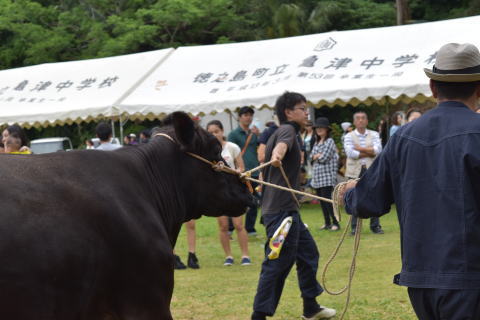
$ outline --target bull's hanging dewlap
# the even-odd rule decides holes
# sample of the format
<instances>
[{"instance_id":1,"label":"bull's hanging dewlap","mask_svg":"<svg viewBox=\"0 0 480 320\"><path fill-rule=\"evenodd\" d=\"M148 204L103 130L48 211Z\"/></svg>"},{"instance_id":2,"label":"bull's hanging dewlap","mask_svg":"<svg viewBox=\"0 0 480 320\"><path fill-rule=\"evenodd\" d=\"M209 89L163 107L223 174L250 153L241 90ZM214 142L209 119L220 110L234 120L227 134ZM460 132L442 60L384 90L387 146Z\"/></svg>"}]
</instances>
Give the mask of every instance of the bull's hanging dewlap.
<instances>
[{"instance_id":1,"label":"bull's hanging dewlap","mask_svg":"<svg viewBox=\"0 0 480 320\"><path fill-rule=\"evenodd\" d=\"M277 229L272 237L269 242L269 246L271 250L271 251L268 255L268 259L272 260L278 258L281 250L289 231L292 224L292 217L289 217L285 218Z\"/></svg>"}]
</instances>

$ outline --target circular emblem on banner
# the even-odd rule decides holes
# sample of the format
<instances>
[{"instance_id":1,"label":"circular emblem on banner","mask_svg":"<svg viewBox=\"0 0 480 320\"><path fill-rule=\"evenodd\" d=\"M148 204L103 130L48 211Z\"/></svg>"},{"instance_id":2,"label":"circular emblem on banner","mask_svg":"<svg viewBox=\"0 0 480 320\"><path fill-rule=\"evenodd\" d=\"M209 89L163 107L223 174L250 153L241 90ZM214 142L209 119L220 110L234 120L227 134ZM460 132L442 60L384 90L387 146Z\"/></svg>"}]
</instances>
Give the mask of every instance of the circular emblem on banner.
<instances>
[{"instance_id":1,"label":"circular emblem on banner","mask_svg":"<svg viewBox=\"0 0 480 320\"><path fill-rule=\"evenodd\" d=\"M330 37L320 42L314 49L314 51L319 51L330 50L338 43L332 38Z\"/></svg>"}]
</instances>

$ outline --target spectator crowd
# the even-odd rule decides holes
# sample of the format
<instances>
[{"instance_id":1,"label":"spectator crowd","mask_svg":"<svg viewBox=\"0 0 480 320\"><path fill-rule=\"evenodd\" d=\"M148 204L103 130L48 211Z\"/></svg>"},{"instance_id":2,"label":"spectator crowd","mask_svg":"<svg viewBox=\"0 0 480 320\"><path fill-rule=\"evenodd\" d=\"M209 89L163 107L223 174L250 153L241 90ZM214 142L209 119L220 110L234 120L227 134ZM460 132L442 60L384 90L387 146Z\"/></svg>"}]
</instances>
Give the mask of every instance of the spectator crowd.
<instances>
[{"instance_id":1,"label":"spectator crowd","mask_svg":"<svg viewBox=\"0 0 480 320\"><path fill-rule=\"evenodd\" d=\"M322 197L330 198L334 187L340 181L361 177L385 145L387 138L382 140L381 135L386 132L387 121L381 120L377 131L367 129L368 119L366 111L356 111L352 117L351 122L342 122L340 125L343 131L338 145L332 137L332 128L329 118L319 117L312 121L308 120L306 124L296 135L301 151L300 163L301 167L300 188L312 192ZM222 147L222 155L226 164L240 172L252 169L265 162L266 144L280 126L278 119L268 121L265 125L265 129L261 132L253 123L255 111L252 107L245 106L238 109L238 126L225 137L223 124L218 120L210 121L204 128L217 138ZM247 211L244 217L232 218L218 217L220 243L225 253L224 266L231 266L236 262L229 245L235 231L241 251L240 264L246 266L252 264L248 252L248 237L257 236L256 223L263 223L263 218L257 219L258 211L262 198L262 186L253 183L255 202ZM113 138L111 126L105 122L100 122L95 129L96 138L85 140L85 149L112 151L124 147L133 147L148 143L151 136L149 128L137 133L126 134L123 139L123 145ZM27 137L19 125L11 125L3 130L0 151L11 154L31 154ZM196 243L195 220L185 222L188 246L187 265L183 263L178 255L175 255L175 269L200 268L199 261L195 253ZM342 228L333 213L333 208L330 203L307 199L306 201L319 205L323 214L323 223L319 223L319 230L337 231ZM392 136L403 124L413 121L423 114L419 109L413 108L404 113L400 111L392 113L388 136ZM370 228L373 233L382 234L383 232L378 218L371 218ZM252 177L263 179L260 171L252 172ZM353 219L351 233L354 234L357 219ZM195 122L200 123L198 117Z\"/></svg>"}]
</instances>

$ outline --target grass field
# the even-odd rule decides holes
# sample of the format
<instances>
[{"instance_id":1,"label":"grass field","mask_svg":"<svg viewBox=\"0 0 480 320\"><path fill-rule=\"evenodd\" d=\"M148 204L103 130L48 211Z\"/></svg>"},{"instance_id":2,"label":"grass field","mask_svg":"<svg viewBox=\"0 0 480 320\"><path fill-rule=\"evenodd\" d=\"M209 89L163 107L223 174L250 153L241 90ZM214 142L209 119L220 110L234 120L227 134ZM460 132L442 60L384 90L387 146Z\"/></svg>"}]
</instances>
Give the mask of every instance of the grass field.
<instances>
[{"instance_id":1,"label":"grass field","mask_svg":"<svg viewBox=\"0 0 480 320\"><path fill-rule=\"evenodd\" d=\"M192 319L199 320L234 319L249 319L251 312L263 255L263 247L265 240L263 225L257 225L258 237L249 237L249 249L253 264L249 266L239 266L240 253L235 235L231 243L236 264L230 267L223 266L224 254L218 239L218 226L215 218L204 217L197 221L197 253L201 268L197 270L188 269L175 271L175 287L172 305L172 312L175 319L180 320ZM372 234L368 227L368 221L364 221L362 236L357 262L357 269L353 284L351 303L345 319L386 319L417 319L410 305L406 288L392 284L393 275L400 271L400 256L399 229L396 214L394 211L380 219L385 235ZM323 224L323 215L318 205L304 205L301 210L302 218L309 228L317 243L321 254L318 278L320 280L323 267L339 239L348 218L345 214L341 223L342 228L341 232L320 231L319 227ZM295 266L287 279L279 307L273 319L299 319L302 312L302 303L297 283ZM338 290L346 284L354 238L349 235L337 259L331 267L327 279L330 290ZM338 314L345 306L345 296L331 296L324 292L317 300L323 305L337 309ZM185 230L182 230L175 250L185 263L187 251Z\"/></svg>"}]
</instances>

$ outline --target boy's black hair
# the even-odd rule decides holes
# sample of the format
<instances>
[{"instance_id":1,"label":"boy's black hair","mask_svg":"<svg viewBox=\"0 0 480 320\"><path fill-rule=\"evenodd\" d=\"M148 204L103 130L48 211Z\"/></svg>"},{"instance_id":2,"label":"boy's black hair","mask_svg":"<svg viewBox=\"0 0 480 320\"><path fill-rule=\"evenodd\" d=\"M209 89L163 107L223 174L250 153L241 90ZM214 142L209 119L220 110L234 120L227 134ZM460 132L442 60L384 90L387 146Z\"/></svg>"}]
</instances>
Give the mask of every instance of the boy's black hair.
<instances>
[{"instance_id":1,"label":"boy's black hair","mask_svg":"<svg viewBox=\"0 0 480 320\"><path fill-rule=\"evenodd\" d=\"M112 130L110 125L104 122L100 122L96 127L96 133L98 137L101 141L108 141L112 134Z\"/></svg>"},{"instance_id":2,"label":"boy's black hair","mask_svg":"<svg viewBox=\"0 0 480 320\"><path fill-rule=\"evenodd\" d=\"M280 124L287 122L287 117L284 110L288 109L293 110L295 106L299 103L308 101L302 94L294 92L289 92L287 91L278 97L275 104L275 108L276 114L279 120Z\"/></svg>"}]
</instances>

